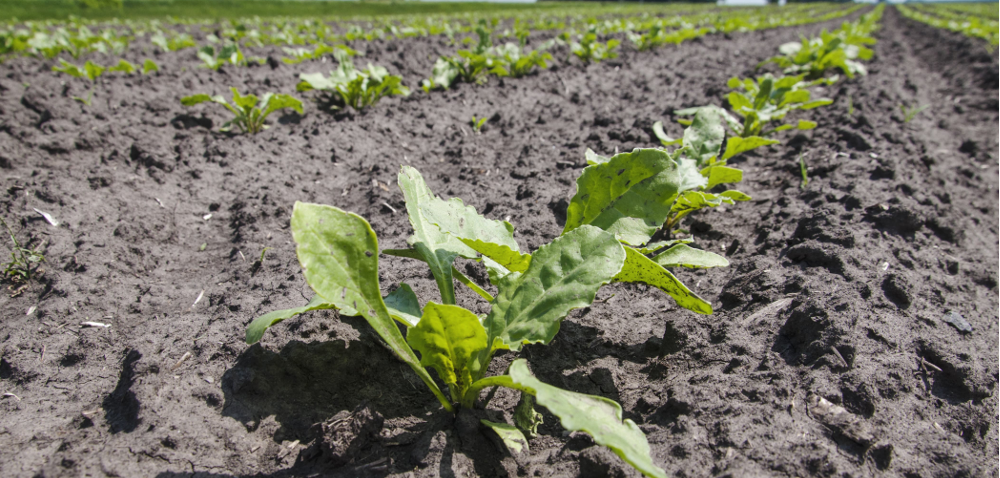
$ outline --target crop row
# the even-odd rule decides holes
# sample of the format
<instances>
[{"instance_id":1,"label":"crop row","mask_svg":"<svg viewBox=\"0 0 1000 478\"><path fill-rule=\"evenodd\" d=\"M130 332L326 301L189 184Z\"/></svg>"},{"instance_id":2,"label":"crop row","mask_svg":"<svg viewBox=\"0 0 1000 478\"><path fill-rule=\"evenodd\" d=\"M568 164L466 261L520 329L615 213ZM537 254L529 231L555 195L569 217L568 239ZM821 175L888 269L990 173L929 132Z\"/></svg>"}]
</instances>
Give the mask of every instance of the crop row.
<instances>
[{"instance_id":1,"label":"crop row","mask_svg":"<svg viewBox=\"0 0 1000 478\"><path fill-rule=\"evenodd\" d=\"M908 18L936 27L960 33L970 37L986 40L988 51L993 52L1000 43L1000 27L995 15L990 19L974 13L963 13L943 5L929 5L915 6L899 5L898 9L901 14Z\"/></svg>"},{"instance_id":2,"label":"crop row","mask_svg":"<svg viewBox=\"0 0 1000 478\"><path fill-rule=\"evenodd\" d=\"M759 66L776 65L780 72L729 81L728 109L712 104L675 112L687 127L679 139L666 137L662 123L655 129L663 148L643 148L605 158L588 149L586 163L566 212L565 228L559 237L531 252L520 250L511 223L488 219L458 198L444 200L433 193L416 169L403 165L398 176L412 230L407 249L379 249L377 236L364 218L329 205L295 203L290 227L305 278L316 294L306 306L271 312L252 321L246 332L247 343L257 343L269 327L298 314L321 309L338 309L341 315L362 315L396 355L416 372L447 411L477 408L483 389L505 386L521 393L512 424L480 420L484 428L495 431L514 453L525 450L542 417L533 408L539 404L558 417L568 431L584 431L648 477L665 477L665 472L653 462L646 437L634 422L623 418L621 407L615 401L556 388L533 377L524 359L515 359L502 375L489 376L486 372L498 351L518 351L526 344L548 344L558 332L562 320L574 309L591 306L600 287L615 282L643 283L663 291L685 309L711 315L713 306L685 286L670 269L727 267L725 257L692 247L682 235L682 221L693 212L751 199L730 186L742 181L744 172L727 164L735 155L780 142L775 138L781 131L816 127L809 121L785 122L788 113L825 106L833 100L812 97L815 89L866 73L860 62L869 58L883 5L857 19L816 37L780 46L780 54ZM405 282L383 297L378 271L380 255L426 262L437 285L440 302L422 302ZM455 280L489 303L489 313L479 316L456 303ZM490 286L479 285L454 267L458 260L477 261L485 267ZM430 375L433 368L444 387Z\"/></svg>"}]
</instances>

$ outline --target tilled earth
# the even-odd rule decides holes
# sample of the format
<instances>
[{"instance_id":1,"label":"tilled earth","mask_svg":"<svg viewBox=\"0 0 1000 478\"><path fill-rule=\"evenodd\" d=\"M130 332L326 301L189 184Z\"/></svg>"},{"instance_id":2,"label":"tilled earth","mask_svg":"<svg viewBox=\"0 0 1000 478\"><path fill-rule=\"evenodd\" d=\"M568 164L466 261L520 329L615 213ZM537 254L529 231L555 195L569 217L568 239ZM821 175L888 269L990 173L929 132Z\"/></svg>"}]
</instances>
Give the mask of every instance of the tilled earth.
<instances>
[{"instance_id":1,"label":"tilled earth","mask_svg":"<svg viewBox=\"0 0 1000 478\"><path fill-rule=\"evenodd\" d=\"M70 98L88 94L86 82L50 73L51 61L12 59L0 65L0 163L3 180L2 213L21 238L45 243L44 274L27 288L0 298L0 473L4 476L631 476L636 473L585 435L567 434L548 413L527 455L509 456L477 425L477 415L509 420L517 396L502 390L489 397L487 410L450 416L405 365L393 359L361 319L320 311L282 323L249 348L242 339L251 319L271 310L302 305L311 297L296 260L288 223L295 200L331 204L367 217L386 248L404 247L410 228L395 178L402 163L419 169L437 195L462 198L490 218L510 218L523 249L533 249L557 236L588 147L604 154L656 145L649 127L661 118L676 136L673 109L723 101L728 77L749 74L781 44L837 25L830 23L742 34L716 35L642 54L627 47L619 59L588 66L562 61L535 76L425 95L416 88L437 55L455 49L436 37L355 44L373 63L385 65L417 91L406 99L387 99L366 113L330 113L311 103L304 114L275 115L268 130L252 138L216 132L225 119L220 107L183 108L178 97L197 92L292 92L299 72L329 70L329 63L280 63L212 72L198 67L192 51L157 55L162 71L147 77L102 77L89 108ZM889 7L868 75L826 89L834 105L807 113L818 129L784 137L784 144L737 158L751 202L701 213L686 223L698 247L726 254L732 265L713 271L680 271L681 279L717 307L712 316L689 314L657 290L623 283L603 288L593 306L570 314L553 343L522 350L536 375L554 385L617 400L648 435L655 462L673 476L997 476L998 434L998 60L981 43L904 19ZM386 293L405 280L424 301L438 298L425 265L383 255L380 274ZM487 309L465 288L458 301L479 312ZM486 274L474 262L458 266L484 284ZM480 135L468 125L472 115L490 118ZM928 108L906 123L900 105ZM800 188L799 156L809 165L808 186ZM60 224L52 227L35 209L51 214ZM498 371L515 357L508 353L494 364ZM148 55L138 50L125 56L138 63ZM279 49L252 52L279 59ZM82 327L87 320L111 327Z\"/></svg>"}]
</instances>

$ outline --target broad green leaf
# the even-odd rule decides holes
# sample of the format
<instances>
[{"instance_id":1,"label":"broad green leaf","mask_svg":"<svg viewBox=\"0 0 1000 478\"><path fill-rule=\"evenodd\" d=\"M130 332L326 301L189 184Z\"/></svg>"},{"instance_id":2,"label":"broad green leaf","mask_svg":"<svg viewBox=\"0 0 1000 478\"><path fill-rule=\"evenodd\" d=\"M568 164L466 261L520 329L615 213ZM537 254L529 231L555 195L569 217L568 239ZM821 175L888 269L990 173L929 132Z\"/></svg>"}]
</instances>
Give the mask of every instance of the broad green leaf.
<instances>
[{"instance_id":1,"label":"broad green leaf","mask_svg":"<svg viewBox=\"0 0 1000 478\"><path fill-rule=\"evenodd\" d=\"M721 115L712 108L702 108L696 113L691 126L684 131L683 144L687 151L686 156L696 160L699 166L718 155L725 135L725 130L722 124Z\"/></svg>"},{"instance_id":2,"label":"broad green leaf","mask_svg":"<svg viewBox=\"0 0 1000 478\"><path fill-rule=\"evenodd\" d=\"M817 124L816 122L804 120L800 120L795 127L800 130L807 130L816 128Z\"/></svg>"},{"instance_id":3,"label":"broad green leaf","mask_svg":"<svg viewBox=\"0 0 1000 478\"><path fill-rule=\"evenodd\" d=\"M495 262L510 271L519 272L526 271L531 261L531 255L526 253L521 253L516 249L512 249L507 245L490 242L485 242L481 240L474 240L466 238L459 238L463 243L472 249Z\"/></svg>"},{"instance_id":4,"label":"broad green leaf","mask_svg":"<svg viewBox=\"0 0 1000 478\"><path fill-rule=\"evenodd\" d=\"M107 71L114 72L122 72L128 74L134 73L137 69L135 65L127 61L128 60L121 59L118 64L114 66L107 69Z\"/></svg>"},{"instance_id":5,"label":"broad green leaf","mask_svg":"<svg viewBox=\"0 0 1000 478\"><path fill-rule=\"evenodd\" d=\"M185 106L190 106L198 104L205 102L210 102L214 101L212 96L205 94L197 94L181 98L181 104Z\"/></svg>"},{"instance_id":6,"label":"broad green leaf","mask_svg":"<svg viewBox=\"0 0 1000 478\"><path fill-rule=\"evenodd\" d=\"M720 255L707 251L693 248L685 244L678 244L656 256L651 260L664 267L675 267L702 268L725 267L729 265L729 261Z\"/></svg>"},{"instance_id":7,"label":"broad green leaf","mask_svg":"<svg viewBox=\"0 0 1000 478\"><path fill-rule=\"evenodd\" d=\"M273 311L257 318L251 322L246 331L246 344L251 345L258 342L268 328L284 320L309 311L334 308L334 305L325 303L319 295L313 297L307 305L302 307Z\"/></svg>"},{"instance_id":8,"label":"broad green leaf","mask_svg":"<svg viewBox=\"0 0 1000 478\"><path fill-rule=\"evenodd\" d=\"M588 166L577 180L577 190L568 207L564 234L584 224L592 225L616 234L620 240L633 245L643 245L663 223L669 213L673 200L682 188L703 186L708 183L695 167L687 167L687 163L674 161L666 151L658 149L636 149L631 152L618 154L605 163Z\"/></svg>"},{"instance_id":9,"label":"broad green leaf","mask_svg":"<svg viewBox=\"0 0 1000 478\"><path fill-rule=\"evenodd\" d=\"M666 473L654 464L650 456L650 448L644 434L632 420L627 419L623 420L621 406L607 398L568 391L543 383L532 375L524 359L517 359L511 365L508 372L512 382L519 388L535 395L538 404L543 406L560 419L562 426L569 431L582 431L591 435L596 443L607 447L624 460L648 477L666 478Z\"/></svg>"},{"instance_id":10,"label":"broad green leaf","mask_svg":"<svg viewBox=\"0 0 1000 478\"><path fill-rule=\"evenodd\" d=\"M335 87L334 83L328 79L321 73L303 73L299 75L300 81L296 87L297 91L303 92L312 89L324 91L334 91Z\"/></svg>"},{"instance_id":11,"label":"broad green leaf","mask_svg":"<svg viewBox=\"0 0 1000 478\"><path fill-rule=\"evenodd\" d=\"M252 94L245 95L241 95L235 87L230 87L233 95L232 103L238 107L247 111L257 106L259 100L257 96Z\"/></svg>"},{"instance_id":12,"label":"broad green leaf","mask_svg":"<svg viewBox=\"0 0 1000 478\"><path fill-rule=\"evenodd\" d=\"M752 199L749 195L735 190L726 190L718 195L732 201L748 201Z\"/></svg>"},{"instance_id":13,"label":"broad green leaf","mask_svg":"<svg viewBox=\"0 0 1000 478\"><path fill-rule=\"evenodd\" d=\"M762 146L780 143L778 140L768 139L757 136L741 137L736 136L728 138L725 151L721 160L727 160L738 154L755 149Z\"/></svg>"},{"instance_id":14,"label":"broad green leaf","mask_svg":"<svg viewBox=\"0 0 1000 478\"><path fill-rule=\"evenodd\" d=\"M266 109L263 111L261 121L273 112L285 108L291 108L298 113L302 115L303 111L302 102L296 98L286 94L276 94L267 99L266 104Z\"/></svg>"},{"instance_id":15,"label":"broad green leaf","mask_svg":"<svg viewBox=\"0 0 1000 478\"><path fill-rule=\"evenodd\" d=\"M52 69L53 71L60 72L67 74L74 77L81 78L86 77L86 73L77 66L64 60L61 57L59 60L61 66L54 66Z\"/></svg>"},{"instance_id":16,"label":"broad green leaf","mask_svg":"<svg viewBox=\"0 0 1000 478\"><path fill-rule=\"evenodd\" d=\"M480 422L498 435L512 454L520 454L529 450L528 441L522 433L517 427L504 423L499 423L481 419Z\"/></svg>"},{"instance_id":17,"label":"broad green leaf","mask_svg":"<svg viewBox=\"0 0 1000 478\"><path fill-rule=\"evenodd\" d=\"M102 75L106 68L91 62L92 61L87 61L84 66L84 70L88 79L93 82L97 78Z\"/></svg>"},{"instance_id":18,"label":"broad green leaf","mask_svg":"<svg viewBox=\"0 0 1000 478\"><path fill-rule=\"evenodd\" d=\"M331 206L296 202L292 214L291 227L296 247L297 256L307 282L324 302L339 307L349 307L362 315L396 355L415 371L447 409L452 409L450 404L427 372L421 365L389 314L381 294L378 275L378 242L375 233L363 218Z\"/></svg>"},{"instance_id":19,"label":"broad green leaf","mask_svg":"<svg viewBox=\"0 0 1000 478\"><path fill-rule=\"evenodd\" d=\"M461 307L452 305L442 305L430 302L425 308L419 323L408 331L407 340L411 347L421 354L420 365L434 368L440 377L449 387L454 401L459 401L479 371L479 363L475 360L480 352L487 348L487 339L485 330L475 314Z\"/></svg>"},{"instance_id":20,"label":"broad green leaf","mask_svg":"<svg viewBox=\"0 0 1000 478\"><path fill-rule=\"evenodd\" d=\"M403 192L409 217L415 233L407 240L421 255L430 268L439 288L443 303L453 305L455 301L452 268L455 259L460 256L472 259L476 258L476 252L454 237L446 234L425 218L421 210L423 205L440 203L444 202L432 193L417 170L408 166L403 166L398 176L398 183Z\"/></svg>"},{"instance_id":21,"label":"broad green leaf","mask_svg":"<svg viewBox=\"0 0 1000 478\"><path fill-rule=\"evenodd\" d=\"M621 270L625 255L623 248L613 235L594 227L584 225L557 238L552 242L539 248L533 255L530 266L523 274L511 273L500 282L498 293L484 322L491 350L487 351L480 363L486 364L489 355L498 345L516 351L525 343L548 343L555 335L563 318L573 309L590 306L599 288L610 281Z\"/></svg>"},{"instance_id":22,"label":"broad green leaf","mask_svg":"<svg viewBox=\"0 0 1000 478\"><path fill-rule=\"evenodd\" d=\"M743 172L738 169L725 166L712 166L707 168L708 178L708 182L703 189L708 190L719 184L739 183L743 177Z\"/></svg>"},{"instance_id":23,"label":"broad green leaf","mask_svg":"<svg viewBox=\"0 0 1000 478\"><path fill-rule=\"evenodd\" d=\"M146 59L143 64L143 68L142 73L145 75L154 72L159 71L159 66L154 61L150 59Z\"/></svg>"},{"instance_id":24,"label":"broad green leaf","mask_svg":"<svg viewBox=\"0 0 1000 478\"><path fill-rule=\"evenodd\" d=\"M384 298L384 301L391 316L411 327L418 324L423 313L421 310L417 296L409 285L405 283L401 283L399 287Z\"/></svg>"},{"instance_id":25,"label":"broad green leaf","mask_svg":"<svg viewBox=\"0 0 1000 478\"><path fill-rule=\"evenodd\" d=\"M530 255L521 254L517 243L513 236L514 228L509 222L488 219L477 212L474 207L465 205L461 199L453 198L447 201L438 200L421 203L420 210L426 220L447 234L458 239L468 247L490 258L510 270L524 271L530 261ZM487 251L481 253L480 249Z\"/></svg>"},{"instance_id":26,"label":"broad green leaf","mask_svg":"<svg viewBox=\"0 0 1000 478\"><path fill-rule=\"evenodd\" d=\"M729 93L727 98L733 111L738 112L745 109L748 110L753 110L753 103L742 93L733 91Z\"/></svg>"},{"instance_id":27,"label":"broad green leaf","mask_svg":"<svg viewBox=\"0 0 1000 478\"><path fill-rule=\"evenodd\" d=\"M613 278L618 282L635 282L644 283L658 288L672 297L681 307L698 313L707 315L713 312L711 305L691 291L679 280L662 266L632 248L626 247L626 259L621 271Z\"/></svg>"}]
</instances>

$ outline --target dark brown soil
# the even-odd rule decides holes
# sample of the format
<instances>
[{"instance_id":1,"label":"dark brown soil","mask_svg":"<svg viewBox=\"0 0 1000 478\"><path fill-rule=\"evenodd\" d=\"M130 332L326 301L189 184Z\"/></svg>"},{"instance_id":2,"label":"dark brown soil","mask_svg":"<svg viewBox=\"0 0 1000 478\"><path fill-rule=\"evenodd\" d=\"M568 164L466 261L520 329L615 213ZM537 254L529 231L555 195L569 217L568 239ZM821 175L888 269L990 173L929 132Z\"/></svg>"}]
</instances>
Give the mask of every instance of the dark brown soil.
<instances>
[{"instance_id":1,"label":"dark brown soil","mask_svg":"<svg viewBox=\"0 0 1000 478\"><path fill-rule=\"evenodd\" d=\"M477 425L476 414L509 418L517 397L502 390L491 397L487 411L449 416L407 367L393 359L362 320L323 311L288 321L269 331L260 345L243 344L245 326L262 312L304 304L310 295L296 261L287 222L294 200L332 204L368 217L385 248L402 247L410 229L394 178L401 163L419 168L435 193L460 197L491 218L511 218L523 248L533 249L557 236L588 146L604 154L654 145L649 126L663 118L676 135L671 110L721 101L728 77L747 74L782 43L817 33L826 24L701 39L590 66L569 62L527 78L384 101L369 112L330 114L311 104L304 115L277 116L266 132L251 138L218 133L222 108L180 106L178 97L197 92L294 91L297 72L328 70L328 65L266 65L213 72L198 68L192 51L158 56L163 72L146 77L101 77L90 108L71 100L88 92L84 81L54 76L49 61L14 59L0 65L0 163L5 194L0 207L21 237L47 242L43 277L17 296L0 298L0 476L632 476L636 473L584 435L566 434L549 414L527 456L509 457ZM602 289L594 306L570 314L552 345L526 347L522 353L540 378L557 386L616 399L648 435L655 462L674 476L997 476L998 434L998 61L980 43L904 19L889 7L869 75L827 89L835 105L808 114L820 127L737 161L754 201L697 215L688 224L699 247L728 254L730 268L681 273L682 279L717 306L711 317L687 313L658 291L621 283ZM414 89L438 53L452 49L438 38L369 43L367 59L402 74ZM406 280L426 302L437 297L424 265L383 256L382 283L387 292ZM899 106L931 106L906 124ZM809 185L799 188L798 155L809 164ZM958 313L973 327L964 333L944 320ZM471 132L471 116L490 117L481 135ZM459 302L485 311L465 289ZM50 213L61 225L53 228L33 208ZM106 323L110 328L81 327L85 320ZM482 279L475 264L459 265ZM278 49L253 53L278 58Z\"/></svg>"}]
</instances>

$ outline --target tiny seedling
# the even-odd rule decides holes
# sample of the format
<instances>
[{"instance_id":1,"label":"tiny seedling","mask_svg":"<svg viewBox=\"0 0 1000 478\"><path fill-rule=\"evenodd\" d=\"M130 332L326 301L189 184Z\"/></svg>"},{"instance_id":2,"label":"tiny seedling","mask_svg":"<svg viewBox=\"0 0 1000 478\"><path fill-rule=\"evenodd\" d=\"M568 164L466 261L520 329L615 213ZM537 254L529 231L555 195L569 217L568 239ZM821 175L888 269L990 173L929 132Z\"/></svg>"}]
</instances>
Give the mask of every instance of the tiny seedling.
<instances>
[{"instance_id":1,"label":"tiny seedling","mask_svg":"<svg viewBox=\"0 0 1000 478\"><path fill-rule=\"evenodd\" d=\"M905 104L901 104L900 108L904 116L903 121L904 123L908 123L914 119L917 115L929 107L931 105L920 105L912 108L908 108Z\"/></svg>"},{"instance_id":2,"label":"tiny seedling","mask_svg":"<svg viewBox=\"0 0 1000 478\"><path fill-rule=\"evenodd\" d=\"M214 47L209 45L198 50L197 56L203 63L204 67L216 70L227 64L238 66L244 66L248 64L247 60L241 51L238 45L232 44L220 48L217 52Z\"/></svg>"},{"instance_id":3,"label":"tiny seedling","mask_svg":"<svg viewBox=\"0 0 1000 478\"><path fill-rule=\"evenodd\" d=\"M38 265L46 260L41 250L44 246L44 242L35 248L29 248L22 245L17 239L13 231L3 217L0 217L0 221L8 233L11 241L11 259L7 262L2 264L3 268L2 272L5 279L16 284L24 284L28 282L37 274L41 272L38 268Z\"/></svg>"},{"instance_id":4,"label":"tiny seedling","mask_svg":"<svg viewBox=\"0 0 1000 478\"><path fill-rule=\"evenodd\" d=\"M808 185L809 181L808 176L808 169L804 157L801 153L799 157L799 162L800 170L802 181L800 185L800 189L805 189Z\"/></svg>"},{"instance_id":5,"label":"tiny seedling","mask_svg":"<svg viewBox=\"0 0 1000 478\"><path fill-rule=\"evenodd\" d=\"M479 134L484 124L486 123L487 119L486 117L478 118L474 115L471 120L471 125L475 133Z\"/></svg>"},{"instance_id":6,"label":"tiny seedling","mask_svg":"<svg viewBox=\"0 0 1000 478\"><path fill-rule=\"evenodd\" d=\"M90 107L93 96L96 79L102 75L107 69L88 60L82 68L74 64L67 62L60 58L60 66L54 66L52 70L58 72L64 73L77 78L85 78L90 81L91 85L86 98L78 97L71 98Z\"/></svg>"},{"instance_id":7,"label":"tiny seedling","mask_svg":"<svg viewBox=\"0 0 1000 478\"><path fill-rule=\"evenodd\" d=\"M191 106L206 102L213 102L225 106L235 117L222 125L221 131L229 131L234 125L240 128L244 133L255 134L267 128L265 120L271 113L286 108L290 108L302 115L303 110L301 101L291 95L266 93L260 98L254 95L241 95L234 86L231 90L233 94L232 105L220 95L211 96L206 94L198 94L181 98L181 103L185 106Z\"/></svg>"},{"instance_id":8,"label":"tiny seedling","mask_svg":"<svg viewBox=\"0 0 1000 478\"><path fill-rule=\"evenodd\" d=\"M402 77L395 75L390 75L386 68L369 63L367 69L363 70L356 69L348 54L339 50L336 54L339 62L338 68L330 73L330 77L325 77L320 73L300 74L300 81L297 86L297 90L301 92L315 89L334 95L340 104L333 106L334 110L349 106L357 111L373 105L385 96L407 96L411 93L408 87L402 85Z\"/></svg>"}]
</instances>

